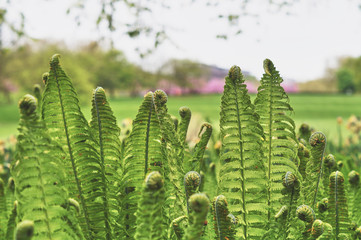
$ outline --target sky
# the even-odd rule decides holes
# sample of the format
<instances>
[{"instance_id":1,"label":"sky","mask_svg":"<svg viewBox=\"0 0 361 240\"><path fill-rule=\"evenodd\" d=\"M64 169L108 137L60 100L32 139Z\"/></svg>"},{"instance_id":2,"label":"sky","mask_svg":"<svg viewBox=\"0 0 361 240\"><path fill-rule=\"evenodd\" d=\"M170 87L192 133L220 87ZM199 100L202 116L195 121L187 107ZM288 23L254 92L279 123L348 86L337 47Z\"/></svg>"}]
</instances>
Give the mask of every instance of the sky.
<instances>
[{"instance_id":1,"label":"sky","mask_svg":"<svg viewBox=\"0 0 361 240\"><path fill-rule=\"evenodd\" d=\"M265 58L271 59L284 78L301 82L312 80L322 77L327 67L335 67L340 57L349 56L357 57L361 55L361 11L359 7L360 1L352 0L308 0L296 1L292 7L284 8L280 11L276 11L274 7L264 4L266 0L252 0L248 6L248 12L258 14L258 17L241 17L238 24L243 33L225 40L215 38L217 34L234 32L238 29L230 27L228 23L217 18L220 13L232 13L236 14L241 11L236 1L229 1L216 7L206 7L203 0L199 0L191 4L187 1L173 1L170 9L155 7L152 14L145 15L143 22L165 24L171 40L164 43L151 55L143 59L139 55L134 49L138 46L146 46L154 42L143 37L136 39L130 39L120 31L115 32L110 35L106 28L100 29L96 27L95 22L100 10L97 0L88 0L84 10L80 11L81 26L77 26L74 12L67 16L66 11L77 0L12 0L8 5L2 0L0 6L7 6L9 21L18 22L19 12L23 12L26 18L25 30L30 37L37 39L46 39L50 41L64 41L70 48L75 48L90 41L99 39L100 35L111 37L114 42L114 47L124 52L130 61L140 65L149 70L155 70L171 58L188 59L228 69L233 65L237 65L259 78L263 75L262 63ZM131 17L125 9L121 8L116 14L115 25ZM3 42L7 41L10 36L5 30L3 34Z\"/></svg>"}]
</instances>

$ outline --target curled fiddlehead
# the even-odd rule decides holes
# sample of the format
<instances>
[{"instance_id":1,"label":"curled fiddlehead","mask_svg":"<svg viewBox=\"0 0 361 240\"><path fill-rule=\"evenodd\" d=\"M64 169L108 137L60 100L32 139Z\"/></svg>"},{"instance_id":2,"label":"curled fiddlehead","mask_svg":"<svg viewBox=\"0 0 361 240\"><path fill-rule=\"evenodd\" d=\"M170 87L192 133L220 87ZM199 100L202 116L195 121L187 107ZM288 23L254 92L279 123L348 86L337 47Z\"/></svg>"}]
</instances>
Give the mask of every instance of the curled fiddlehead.
<instances>
[{"instance_id":1,"label":"curled fiddlehead","mask_svg":"<svg viewBox=\"0 0 361 240\"><path fill-rule=\"evenodd\" d=\"M197 192L198 189L201 183L201 177L199 173L195 171L190 171L185 175L184 180L185 193L186 193L187 206L188 214L189 212L189 205L188 201L190 196Z\"/></svg>"},{"instance_id":2,"label":"curled fiddlehead","mask_svg":"<svg viewBox=\"0 0 361 240\"><path fill-rule=\"evenodd\" d=\"M229 213L228 208L228 204L225 197L226 196L220 195L216 197L215 197L213 201L213 212L215 228L214 228L216 233L217 239L221 240L224 239L235 239L235 233L234 224L237 220L236 219L233 215Z\"/></svg>"},{"instance_id":3,"label":"curled fiddlehead","mask_svg":"<svg viewBox=\"0 0 361 240\"><path fill-rule=\"evenodd\" d=\"M326 144L326 137L323 133L319 132L315 132L310 137L309 141L311 148L311 157L309 161L306 166L306 175L305 186L304 190L306 203L308 203L313 209L318 199L321 195L320 190L321 192L323 165L323 157Z\"/></svg>"},{"instance_id":4,"label":"curled fiddlehead","mask_svg":"<svg viewBox=\"0 0 361 240\"><path fill-rule=\"evenodd\" d=\"M296 210L297 217L301 220L308 223L313 223L313 222L315 219L315 214L313 209L307 205L300 205Z\"/></svg>"},{"instance_id":5,"label":"curled fiddlehead","mask_svg":"<svg viewBox=\"0 0 361 240\"><path fill-rule=\"evenodd\" d=\"M178 240L181 240L183 238L184 234L184 230L185 226L184 227L187 217L188 216L182 216L175 219L171 222L171 225L176 236Z\"/></svg>"},{"instance_id":6,"label":"curled fiddlehead","mask_svg":"<svg viewBox=\"0 0 361 240\"><path fill-rule=\"evenodd\" d=\"M349 229L349 224L347 204L345 192L344 181L344 177L342 173L338 171L331 173L330 177L329 194L329 204L328 217L327 222L331 224L334 229L335 235L337 239L340 233L348 233Z\"/></svg>"},{"instance_id":7,"label":"curled fiddlehead","mask_svg":"<svg viewBox=\"0 0 361 240\"><path fill-rule=\"evenodd\" d=\"M192 195L189 199L189 205L191 210L189 216L189 224L186 230L184 238L186 240L196 240L200 239L201 235L202 235L205 222L206 221L210 203L208 198L205 194L201 193L197 193Z\"/></svg>"},{"instance_id":8,"label":"curled fiddlehead","mask_svg":"<svg viewBox=\"0 0 361 240\"><path fill-rule=\"evenodd\" d=\"M361 206L361 192L360 181L360 177L359 173L354 170L352 170L348 175L348 180L350 188L348 192L349 205L348 206L350 218L355 222L359 224L361 223L361 214L360 210Z\"/></svg>"},{"instance_id":9,"label":"curled fiddlehead","mask_svg":"<svg viewBox=\"0 0 361 240\"><path fill-rule=\"evenodd\" d=\"M317 203L317 207L320 213L323 213L328 210L328 198L324 198Z\"/></svg>"},{"instance_id":10,"label":"curled fiddlehead","mask_svg":"<svg viewBox=\"0 0 361 240\"><path fill-rule=\"evenodd\" d=\"M15 236L15 240L30 240L32 237L34 233L34 221L24 220L17 225L16 230Z\"/></svg>"},{"instance_id":11,"label":"curled fiddlehead","mask_svg":"<svg viewBox=\"0 0 361 240\"><path fill-rule=\"evenodd\" d=\"M314 238L316 238L323 234L324 230L324 224L321 220L317 219L313 222L311 232L311 236Z\"/></svg>"},{"instance_id":12,"label":"curled fiddlehead","mask_svg":"<svg viewBox=\"0 0 361 240\"><path fill-rule=\"evenodd\" d=\"M181 121L177 130L180 140L183 143L185 143L186 139L187 132L191 117L191 111L188 107L184 106L179 109L179 114L181 118Z\"/></svg>"},{"instance_id":13,"label":"curled fiddlehead","mask_svg":"<svg viewBox=\"0 0 361 240\"><path fill-rule=\"evenodd\" d=\"M285 219L287 217L288 213L288 208L285 204L284 206L282 206L280 210L276 213L275 218L278 219L282 218Z\"/></svg>"},{"instance_id":14,"label":"curled fiddlehead","mask_svg":"<svg viewBox=\"0 0 361 240\"><path fill-rule=\"evenodd\" d=\"M154 172L149 173L144 182L143 187L141 198L138 204L138 208L136 214L136 220L137 226L135 235L135 239L154 239L159 240L165 238L165 227L163 224L163 213L162 209L165 198L164 182L162 176L159 172L154 171Z\"/></svg>"}]
</instances>

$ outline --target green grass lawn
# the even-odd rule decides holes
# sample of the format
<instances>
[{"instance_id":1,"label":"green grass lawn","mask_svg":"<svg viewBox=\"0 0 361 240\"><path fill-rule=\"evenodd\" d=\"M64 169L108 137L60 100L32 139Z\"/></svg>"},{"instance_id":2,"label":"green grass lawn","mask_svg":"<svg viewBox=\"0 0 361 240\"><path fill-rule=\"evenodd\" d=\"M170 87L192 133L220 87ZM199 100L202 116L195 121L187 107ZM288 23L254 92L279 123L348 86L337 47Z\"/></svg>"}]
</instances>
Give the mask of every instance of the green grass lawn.
<instances>
[{"instance_id":1,"label":"green grass lawn","mask_svg":"<svg viewBox=\"0 0 361 240\"><path fill-rule=\"evenodd\" d=\"M289 96L291 105L294 109L293 118L298 126L305 121L317 130L323 131L330 140L337 139L336 118L340 115L346 121L349 116L353 114L361 116L361 95L346 96L344 95L310 95L298 94ZM178 109L182 106L188 106L192 111L193 115L196 115L198 119L202 117L204 118L208 117L212 123L216 123L214 127L218 127L221 95L200 95L198 96L169 97L168 105L169 111L172 115L178 116ZM16 130L19 116L16 104L11 105L0 106L0 139L5 138L11 134L16 134ZM135 117L139 106L142 102L142 98L120 98L110 100L111 106L118 120ZM81 109L88 120L90 116L90 106L86 106ZM255 95L251 96L254 100Z\"/></svg>"}]
</instances>

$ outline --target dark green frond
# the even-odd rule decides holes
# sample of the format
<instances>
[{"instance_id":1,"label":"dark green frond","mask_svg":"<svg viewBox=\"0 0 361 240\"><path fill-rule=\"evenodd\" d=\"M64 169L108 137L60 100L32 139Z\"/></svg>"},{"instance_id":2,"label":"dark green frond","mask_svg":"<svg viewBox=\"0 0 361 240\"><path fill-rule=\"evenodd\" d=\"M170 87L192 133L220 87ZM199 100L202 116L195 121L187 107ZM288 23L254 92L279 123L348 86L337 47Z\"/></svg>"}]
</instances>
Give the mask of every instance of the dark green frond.
<instances>
[{"instance_id":1,"label":"dark green frond","mask_svg":"<svg viewBox=\"0 0 361 240\"><path fill-rule=\"evenodd\" d=\"M222 146L220 154L221 167L219 177L219 188L218 193L224 195L227 199L229 203L229 209L239 220L240 226L237 230L237 237L245 239L257 239L265 234L265 224L267 221L267 197L266 193L267 185L266 175L263 160L262 144L263 140L263 132L262 128L258 122L259 118L255 112L249 96L247 90L240 68L234 65L230 70L225 82L224 91L221 102L220 122L220 126Z\"/></svg>"}]
</instances>

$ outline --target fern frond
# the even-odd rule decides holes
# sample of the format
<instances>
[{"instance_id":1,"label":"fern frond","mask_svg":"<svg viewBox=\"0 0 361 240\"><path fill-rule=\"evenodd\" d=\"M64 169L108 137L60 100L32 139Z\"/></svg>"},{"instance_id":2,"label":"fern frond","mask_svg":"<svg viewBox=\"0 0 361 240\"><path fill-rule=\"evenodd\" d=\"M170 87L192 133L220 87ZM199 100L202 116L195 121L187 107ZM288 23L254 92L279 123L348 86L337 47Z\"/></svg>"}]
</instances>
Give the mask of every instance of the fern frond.
<instances>
[{"instance_id":1,"label":"fern frond","mask_svg":"<svg viewBox=\"0 0 361 240\"><path fill-rule=\"evenodd\" d=\"M12 210L11 211L8 219L7 226L6 230L5 239L11 239L13 238L16 225L18 204L18 201L14 201Z\"/></svg>"},{"instance_id":2,"label":"fern frond","mask_svg":"<svg viewBox=\"0 0 361 240\"><path fill-rule=\"evenodd\" d=\"M189 203L191 211L189 217L189 224L187 228L184 236L184 240L199 240L202 235L204 227L205 221L206 221L210 203L208 198L205 194L201 193L196 193L191 196L189 200Z\"/></svg>"},{"instance_id":3,"label":"fern frond","mask_svg":"<svg viewBox=\"0 0 361 240\"><path fill-rule=\"evenodd\" d=\"M17 160L12 168L12 174L16 182L15 189L16 198L18 201L18 216L19 221L26 220L30 220L34 222L34 236L38 239L84 239L80 231L76 230L79 226L77 221L67 207L67 192L64 187L65 177L61 160L64 156L62 148L57 144L52 141L46 130L44 123L40 120L36 107L36 99L30 95L26 95L19 103L21 117L19 127L19 134L17 138Z\"/></svg>"},{"instance_id":4,"label":"fern frond","mask_svg":"<svg viewBox=\"0 0 361 240\"><path fill-rule=\"evenodd\" d=\"M215 197L213 201L213 212L215 228L214 228L216 233L217 239L221 240L225 239L234 240L235 238L235 230L234 225L228 211L228 204L225 197L222 195L218 195L220 196Z\"/></svg>"},{"instance_id":5,"label":"fern frond","mask_svg":"<svg viewBox=\"0 0 361 240\"><path fill-rule=\"evenodd\" d=\"M139 202L137 211L136 216L137 229L134 238L137 239L145 239L156 240L165 239L166 232L165 227L163 220L164 218L162 209L165 198L164 182L162 176L159 172L151 172L146 178L145 180L141 198Z\"/></svg>"},{"instance_id":6,"label":"fern frond","mask_svg":"<svg viewBox=\"0 0 361 240\"><path fill-rule=\"evenodd\" d=\"M5 193L5 186L4 182L0 177L0 238L4 238L5 237L6 229L7 228L5 228L8 216L7 215L7 205Z\"/></svg>"},{"instance_id":7,"label":"fern frond","mask_svg":"<svg viewBox=\"0 0 361 240\"><path fill-rule=\"evenodd\" d=\"M33 93L35 98L37 99L38 105L37 109L38 109L40 116L41 114L42 93L41 88L39 84L35 84L33 87Z\"/></svg>"},{"instance_id":8,"label":"fern frond","mask_svg":"<svg viewBox=\"0 0 361 240\"><path fill-rule=\"evenodd\" d=\"M330 178L329 198L329 203L328 218L327 222L331 224L334 230L334 233L336 237L336 240L339 240L338 235L341 233L349 234L349 229L350 225L348 217L348 213L346 197L345 192L344 181L344 177L342 173L338 171L331 173Z\"/></svg>"},{"instance_id":9,"label":"fern frond","mask_svg":"<svg viewBox=\"0 0 361 240\"><path fill-rule=\"evenodd\" d=\"M313 223L311 231L311 235L313 239L315 239L322 235L324 231L324 224L320 219L316 219Z\"/></svg>"},{"instance_id":10,"label":"fern frond","mask_svg":"<svg viewBox=\"0 0 361 240\"><path fill-rule=\"evenodd\" d=\"M327 195L329 184L329 177L332 172L337 171L337 165L336 160L334 155L330 154L328 154L323 160L323 170L322 177L324 192L326 193L326 197Z\"/></svg>"},{"instance_id":11,"label":"fern frond","mask_svg":"<svg viewBox=\"0 0 361 240\"><path fill-rule=\"evenodd\" d=\"M323 227L324 228L323 233L320 237L317 238L317 240L329 240L334 239L333 229L331 225L328 223L324 222Z\"/></svg>"},{"instance_id":12,"label":"fern frond","mask_svg":"<svg viewBox=\"0 0 361 240\"><path fill-rule=\"evenodd\" d=\"M106 230L105 228L104 205L102 199L103 194L102 179L101 174L102 170L101 161L98 153L94 146L94 141L89 128L88 123L80 109L78 98L71 81L61 67L59 61L59 55L54 55L50 62L50 70L49 75L46 80L45 90L43 94L43 103L42 116L51 135L53 140L57 141L62 146L66 153L64 160L64 164L68 177L67 187L71 197L79 201L82 209L81 224L87 239L91 239L95 238L100 239L104 238Z\"/></svg>"},{"instance_id":13,"label":"fern frond","mask_svg":"<svg viewBox=\"0 0 361 240\"><path fill-rule=\"evenodd\" d=\"M183 238L184 234L185 230L184 232L185 227L184 226L185 220L187 220L187 216L182 216L173 220L171 223L172 228L177 239L180 240Z\"/></svg>"},{"instance_id":14,"label":"fern frond","mask_svg":"<svg viewBox=\"0 0 361 240\"><path fill-rule=\"evenodd\" d=\"M266 157L265 165L269 185L268 188L268 204L271 211L275 211L281 207L280 199L282 198L281 190L282 188L282 177L288 171L292 172L299 178L297 155L297 143L295 135L295 126L294 121L285 114L293 111L289 103L288 97L281 85L282 79L271 61L267 58L264 62L264 68L265 72L261 80L261 84L258 90L257 96L254 102L255 107L255 111L260 117L259 123L263 127L265 139L263 146ZM270 220L270 213L268 217Z\"/></svg>"},{"instance_id":15,"label":"fern frond","mask_svg":"<svg viewBox=\"0 0 361 240\"><path fill-rule=\"evenodd\" d=\"M263 161L262 142L263 129L258 122L258 116L254 111L254 107L251 102L240 68L234 65L230 70L225 82L224 91L221 102L220 122L220 126L222 145L220 156L221 167L219 177L219 188L218 193L222 193L227 199L229 203L229 210L240 220L240 226L237 230L236 237L246 239L256 239L264 235L267 218L266 174Z\"/></svg>"},{"instance_id":16,"label":"fern frond","mask_svg":"<svg viewBox=\"0 0 361 240\"><path fill-rule=\"evenodd\" d=\"M307 179L306 178L306 168L308 161L309 163L310 154L309 150L301 143L299 143L298 150L298 158L300 159L300 163L298 169L301 175L303 180Z\"/></svg>"},{"instance_id":17,"label":"fern frond","mask_svg":"<svg viewBox=\"0 0 361 240\"><path fill-rule=\"evenodd\" d=\"M121 145L119 137L120 131L115 118L106 97L104 89L99 87L94 90L92 104L92 111L91 109L92 117L90 123L91 131L94 136L95 143L95 148L99 154L100 160L99 167L100 165L100 189L103 206L103 211L102 209L105 225L106 239L113 239L113 230L116 224L116 219L118 211L118 207L116 195L118 185L120 181L116 171L120 168L120 145Z\"/></svg>"},{"instance_id":18,"label":"fern frond","mask_svg":"<svg viewBox=\"0 0 361 240\"><path fill-rule=\"evenodd\" d=\"M348 175L348 179L350 187L350 190L348 194L349 199L348 197L349 202L348 206L350 219L358 225L361 224L361 210L360 212L361 206L361 192L360 181L360 177L359 173L354 170L352 170Z\"/></svg>"},{"instance_id":19,"label":"fern frond","mask_svg":"<svg viewBox=\"0 0 361 240\"><path fill-rule=\"evenodd\" d=\"M165 92L161 90L156 90L154 93L154 99L156 112L159 120L161 133L162 137L164 141L166 151L166 155L168 160L167 167L168 165L167 173L170 183L169 189L171 189L168 195L174 197L174 207L171 211L169 216L171 220L179 216L185 215L186 211L185 206L185 195L182 189L181 185L184 174L183 166L184 152L184 146L180 140L170 116L166 105L168 98Z\"/></svg>"},{"instance_id":20,"label":"fern frond","mask_svg":"<svg viewBox=\"0 0 361 240\"><path fill-rule=\"evenodd\" d=\"M131 236L133 236L135 232L135 214L137 207L137 198L140 194L144 180L148 172L153 171L158 171L165 177L165 170L166 160L163 155L161 136L159 121L155 112L154 95L152 92L148 92L144 97L143 102L139 108L138 113L133 123L132 131L126 141L123 177L122 196L121 202L122 206L121 218L120 223L126 227L126 232Z\"/></svg>"},{"instance_id":21,"label":"fern frond","mask_svg":"<svg viewBox=\"0 0 361 240\"><path fill-rule=\"evenodd\" d=\"M24 220L17 225L16 230L15 236L15 240L31 240L32 236L33 238L34 230L34 222L28 220Z\"/></svg>"},{"instance_id":22,"label":"fern frond","mask_svg":"<svg viewBox=\"0 0 361 240\"><path fill-rule=\"evenodd\" d=\"M314 209L316 202L322 198L322 182L323 160L323 156L326 144L326 137L323 133L319 132L315 132L310 137L309 141L311 148L311 157L306 167L306 178L304 184L305 202L311 206Z\"/></svg>"},{"instance_id":23,"label":"fern frond","mask_svg":"<svg viewBox=\"0 0 361 240\"><path fill-rule=\"evenodd\" d=\"M207 170L204 161L204 154L207 147L207 145L212 133L212 125L208 123L203 123L201 127L198 135L200 138L199 142L195 145L192 156L191 165L191 169L188 170L191 170L198 171L198 172Z\"/></svg>"},{"instance_id":24,"label":"fern frond","mask_svg":"<svg viewBox=\"0 0 361 240\"><path fill-rule=\"evenodd\" d=\"M183 182L185 190L187 205L187 211L189 215L189 206L188 201L190 196L196 193L201 183L201 176L198 172L194 171L190 171L184 176L184 180Z\"/></svg>"},{"instance_id":25,"label":"fern frond","mask_svg":"<svg viewBox=\"0 0 361 240\"><path fill-rule=\"evenodd\" d=\"M299 219L305 222L306 226L305 227L305 231L302 233L304 237L304 239L307 239L310 235L312 227L313 224L316 219L316 217L315 213L313 209L307 205L300 205L296 210L296 214Z\"/></svg>"},{"instance_id":26,"label":"fern frond","mask_svg":"<svg viewBox=\"0 0 361 240\"><path fill-rule=\"evenodd\" d=\"M179 114L181 118L181 120L179 126L177 127L177 131L179 136L180 142L185 143L188 130L188 128L191 118L191 111L188 107L184 106L179 109Z\"/></svg>"}]
</instances>

